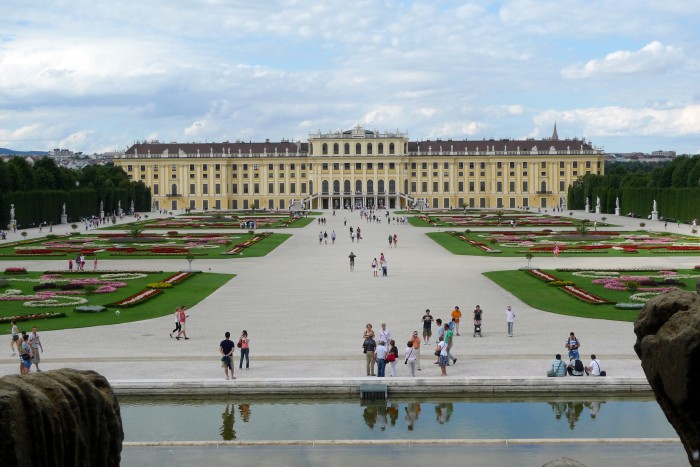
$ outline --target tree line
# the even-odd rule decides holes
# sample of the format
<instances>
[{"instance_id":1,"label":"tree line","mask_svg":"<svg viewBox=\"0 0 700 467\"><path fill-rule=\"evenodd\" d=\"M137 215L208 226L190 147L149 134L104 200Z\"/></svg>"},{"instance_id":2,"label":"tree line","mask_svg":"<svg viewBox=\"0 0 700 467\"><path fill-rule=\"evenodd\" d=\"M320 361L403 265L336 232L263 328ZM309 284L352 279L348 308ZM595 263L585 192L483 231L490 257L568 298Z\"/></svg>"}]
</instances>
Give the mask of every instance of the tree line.
<instances>
[{"instance_id":1,"label":"tree line","mask_svg":"<svg viewBox=\"0 0 700 467\"><path fill-rule=\"evenodd\" d=\"M135 211L151 211L151 197L149 188L141 181L136 182L130 181L123 169L112 164L87 166L81 169L71 169L58 166L53 159L46 157L35 160L33 164L29 163L25 157L11 157L7 162L0 160L0 228L4 228L9 224L11 204L15 204L15 218L19 228L35 226L45 222L59 224L64 202L69 222L75 222L82 218L99 215L100 202L103 203L105 215L116 213L120 202L123 210L127 212L133 199Z\"/></svg>"},{"instance_id":2,"label":"tree line","mask_svg":"<svg viewBox=\"0 0 700 467\"><path fill-rule=\"evenodd\" d=\"M567 197L569 209L584 209L588 200L591 210L595 208L596 199L600 196L602 213L614 214L618 196L622 215L632 214L638 217L646 218L650 215L656 200L660 217L687 222L700 217L700 155L693 156L678 156L669 162L654 164L638 162L606 164L605 175L588 174L574 182L569 188Z\"/></svg>"}]
</instances>

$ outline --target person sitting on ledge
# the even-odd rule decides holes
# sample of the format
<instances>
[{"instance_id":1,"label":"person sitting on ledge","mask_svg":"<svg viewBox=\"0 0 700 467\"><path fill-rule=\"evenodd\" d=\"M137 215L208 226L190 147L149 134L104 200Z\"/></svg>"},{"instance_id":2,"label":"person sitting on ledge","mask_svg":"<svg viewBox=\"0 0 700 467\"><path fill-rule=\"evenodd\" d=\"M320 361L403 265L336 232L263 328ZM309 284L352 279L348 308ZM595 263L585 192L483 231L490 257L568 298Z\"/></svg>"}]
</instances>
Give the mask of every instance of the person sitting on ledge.
<instances>
[{"instance_id":1,"label":"person sitting on ledge","mask_svg":"<svg viewBox=\"0 0 700 467\"><path fill-rule=\"evenodd\" d=\"M567 365L561 359L561 354L556 354L555 359L552 363L551 368L547 373L547 376L552 377L565 377L567 373Z\"/></svg>"},{"instance_id":2,"label":"person sitting on ledge","mask_svg":"<svg viewBox=\"0 0 700 467\"><path fill-rule=\"evenodd\" d=\"M567 367L567 371L570 376L584 376L584 366L580 359L574 358L576 357L571 357L569 365Z\"/></svg>"},{"instance_id":3,"label":"person sitting on ledge","mask_svg":"<svg viewBox=\"0 0 700 467\"><path fill-rule=\"evenodd\" d=\"M588 376L606 376L606 372L601 368L601 362L597 359L595 354L591 354L591 361L588 366L585 367L585 371Z\"/></svg>"}]
</instances>

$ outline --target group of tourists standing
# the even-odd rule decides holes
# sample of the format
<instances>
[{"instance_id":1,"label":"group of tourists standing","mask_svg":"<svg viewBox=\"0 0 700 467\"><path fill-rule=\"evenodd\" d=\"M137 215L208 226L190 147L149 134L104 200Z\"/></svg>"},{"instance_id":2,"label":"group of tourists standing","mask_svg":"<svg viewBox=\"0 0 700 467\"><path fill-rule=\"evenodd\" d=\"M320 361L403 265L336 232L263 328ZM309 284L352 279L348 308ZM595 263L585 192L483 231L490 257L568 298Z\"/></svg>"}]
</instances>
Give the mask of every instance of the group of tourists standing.
<instances>
[{"instance_id":1,"label":"group of tourists standing","mask_svg":"<svg viewBox=\"0 0 700 467\"><path fill-rule=\"evenodd\" d=\"M32 364L34 364L37 372L41 372L39 365L41 361L41 354L44 350L43 345L37 331L37 327L32 327L32 333L20 332L15 321L11 321L11 338L10 345L12 352L12 356L16 356L19 352L19 369L21 375L29 374Z\"/></svg>"}]
</instances>

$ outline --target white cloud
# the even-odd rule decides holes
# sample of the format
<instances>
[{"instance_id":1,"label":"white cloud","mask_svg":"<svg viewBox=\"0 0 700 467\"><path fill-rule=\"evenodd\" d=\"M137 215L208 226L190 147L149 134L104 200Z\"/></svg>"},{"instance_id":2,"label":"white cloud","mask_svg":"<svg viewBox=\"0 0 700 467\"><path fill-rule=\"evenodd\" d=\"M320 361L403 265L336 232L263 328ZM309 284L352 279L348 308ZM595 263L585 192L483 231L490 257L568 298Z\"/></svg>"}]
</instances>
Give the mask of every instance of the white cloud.
<instances>
[{"instance_id":1,"label":"white cloud","mask_svg":"<svg viewBox=\"0 0 700 467\"><path fill-rule=\"evenodd\" d=\"M184 129L183 134L189 136L198 136L200 135L205 131L206 123L202 121L195 121L188 127Z\"/></svg>"},{"instance_id":2,"label":"white cloud","mask_svg":"<svg viewBox=\"0 0 700 467\"><path fill-rule=\"evenodd\" d=\"M624 51L618 51L608 54L602 59L589 60L584 66L573 65L566 68L562 71L562 76L569 79L577 79L590 77L596 75L613 75L617 74L624 75L654 72L663 71L681 62L683 58L683 53L681 49L670 46L665 46L657 41L653 41L636 52Z\"/></svg>"}]
</instances>

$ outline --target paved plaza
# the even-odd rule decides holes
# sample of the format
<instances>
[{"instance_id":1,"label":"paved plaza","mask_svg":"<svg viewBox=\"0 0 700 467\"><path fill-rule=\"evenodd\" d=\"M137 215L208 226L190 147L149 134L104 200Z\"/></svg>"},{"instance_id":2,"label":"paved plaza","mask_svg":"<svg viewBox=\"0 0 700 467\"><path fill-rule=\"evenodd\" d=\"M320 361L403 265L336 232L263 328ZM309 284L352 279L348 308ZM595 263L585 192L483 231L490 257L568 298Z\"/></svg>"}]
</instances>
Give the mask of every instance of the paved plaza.
<instances>
[{"instance_id":1,"label":"paved plaza","mask_svg":"<svg viewBox=\"0 0 700 467\"><path fill-rule=\"evenodd\" d=\"M251 380L271 378L365 378L362 331L368 322L378 331L382 322L386 322L401 352L414 329L421 332L423 311L428 307L436 318L449 319L451 310L457 304L465 315L452 352L459 361L447 368L448 378L543 377L556 353L566 354L564 340L572 330L581 341L581 360L596 352L610 376L644 377L633 347L635 339L632 323L578 318L543 312L527 306L480 274L485 271L517 269L526 265L526 258L514 258L453 255L424 235L435 230L387 223L383 215L381 224L364 222L358 212L338 211L334 217L329 210L325 227L315 222L301 229L284 229L293 236L266 257L212 260L198 259L193 266L207 272L232 273L238 275L191 310L186 330L191 340L176 341L168 336L173 327L173 316L112 326L41 332L44 349L41 366L44 371L64 367L96 370L111 380L153 379L164 380L223 380L217 349L225 331L230 331L235 341L245 328L251 340L251 369L236 370L236 377ZM561 267L611 268L620 266L691 268L699 263L697 257L660 257L611 259L603 257L535 258L532 265L543 269ZM175 272L187 266L185 259L100 260L100 269L159 269ZM420 378L439 378L440 371L434 360L435 343L422 347ZM2 260L0 267L21 266L34 270L65 269L65 261L28 261ZM9 335L5 333L5 352L0 359L0 375L18 373L17 357L10 357ZM471 312L477 303L483 308L483 338L472 338ZM373 277L369 263L383 252L388 260L388 277ZM516 312L515 335L509 339L506 334L505 309L510 304ZM638 229L640 220L608 215L608 222ZM348 226L361 227L363 240L351 244ZM668 231L689 234L689 226L669 224ZM329 232L329 244L318 245L319 229ZM352 250L357 255L355 272L350 272L348 256ZM389 248L387 236L395 233L398 237L398 249ZM664 223L647 221L647 229L664 230ZM399 377L409 377L401 358L398 365ZM577 216L594 219L600 216L578 212ZM332 246L330 234L334 229L338 237ZM56 226L53 233L59 233L68 226Z\"/></svg>"}]
</instances>

